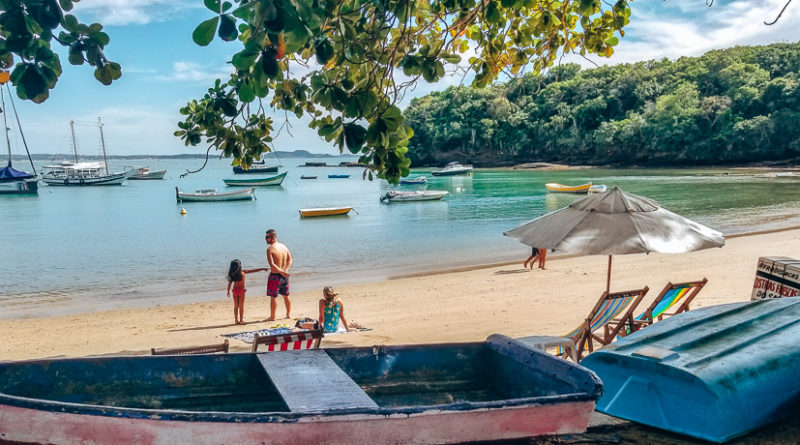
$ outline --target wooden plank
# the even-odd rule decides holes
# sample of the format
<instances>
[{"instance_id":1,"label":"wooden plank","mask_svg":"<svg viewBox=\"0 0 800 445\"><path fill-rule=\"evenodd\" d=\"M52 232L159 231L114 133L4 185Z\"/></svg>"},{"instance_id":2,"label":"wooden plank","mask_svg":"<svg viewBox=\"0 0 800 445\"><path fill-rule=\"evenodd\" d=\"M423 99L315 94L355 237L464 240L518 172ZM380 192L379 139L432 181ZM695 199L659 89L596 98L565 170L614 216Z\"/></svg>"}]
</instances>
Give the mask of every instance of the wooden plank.
<instances>
[{"instance_id":1,"label":"wooden plank","mask_svg":"<svg viewBox=\"0 0 800 445\"><path fill-rule=\"evenodd\" d=\"M291 412L317 412L335 409L377 409L378 405L322 350L295 350L297 351L274 352L257 354L262 365Z\"/></svg>"}]
</instances>

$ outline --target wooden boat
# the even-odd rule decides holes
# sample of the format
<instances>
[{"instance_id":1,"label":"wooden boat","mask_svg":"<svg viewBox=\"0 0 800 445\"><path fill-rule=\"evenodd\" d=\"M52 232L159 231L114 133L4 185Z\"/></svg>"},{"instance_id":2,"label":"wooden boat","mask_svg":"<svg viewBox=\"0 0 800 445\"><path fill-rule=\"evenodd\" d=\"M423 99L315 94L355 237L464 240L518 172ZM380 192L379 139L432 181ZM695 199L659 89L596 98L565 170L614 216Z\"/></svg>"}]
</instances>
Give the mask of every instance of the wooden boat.
<instances>
[{"instance_id":1,"label":"wooden boat","mask_svg":"<svg viewBox=\"0 0 800 445\"><path fill-rule=\"evenodd\" d=\"M249 169L245 169L240 166L235 166L232 168L234 174L254 174L273 173L277 173L280 166L277 165L273 166L266 166L265 160L258 161L252 162Z\"/></svg>"},{"instance_id":2,"label":"wooden boat","mask_svg":"<svg viewBox=\"0 0 800 445\"><path fill-rule=\"evenodd\" d=\"M203 355L169 355L50 359L0 363L0 429L3 441L15 443L114 444L131 441L154 444L250 444L273 443L353 444L444 443L515 439L541 435L577 433L584 431L603 387L596 375L582 367L537 351L516 340L494 334L484 342L426 345L355 347L274 352Z\"/></svg>"},{"instance_id":3,"label":"wooden boat","mask_svg":"<svg viewBox=\"0 0 800 445\"><path fill-rule=\"evenodd\" d=\"M140 167L127 179L134 180L160 180L164 178L166 170L155 171L151 171L149 167Z\"/></svg>"},{"instance_id":4,"label":"wooden boat","mask_svg":"<svg viewBox=\"0 0 800 445\"><path fill-rule=\"evenodd\" d=\"M279 186L284 180L288 172L285 172L278 175L269 177L262 178L244 179L223 179L224 183L229 186Z\"/></svg>"},{"instance_id":5,"label":"wooden boat","mask_svg":"<svg viewBox=\"0 0 800 445\"><path fill-rule=\"evenodd\" d=\"M210 202L223 201L246 200L251 200L255 198L254 192L254 188L243 189L230 192L221 193L214 189L200 189L193 193L181 192L176 186L176 198L178 202Z\"/></svg>"},{"instance_id":6,"label":"wooden boat","mask_svg":"<svg viewBox=\"0 0 800 445\"><path fill-rule=\"evenodd\" d=\"M428 179L424 176L416 176L418 177L410 178L404 178L399 180L399 184L404 185L413 185L426 184Z\"/></svg>"},{"instance_id":7,"label":"wooden boat","mask_svg":"<svg viewBox=\"0 0 800 445\"><path fill-rule=\"evenodd\" d=\"M446 191L433 191L426 190L422 191L389 191L380 198L380 202L402 202L425 201L440 200L449 193Z\"/></svg>"},{"instance_id":8,"label":"wooden boat","mask_svg":"<svg viewBox=\"0 0 800 445\"><path fill-rule=\"evenodd\" d=\"M328 216L345 215L349 213L352 209L352 207L334 207L330 208L321 208L299 209L300 217L311 217Z\"/></svg>"},{"instance_id":9,"label":"wooden boat","mask_svg":"<svg viewBox=\"0 0 800 445\"><path fill-rule=\"evenodd\" d=\"M302 174L301 179L317 179L317 176L315 175L303 175Z\"/></svg>"},{"instance_id":10,"label":"wooden boat","mask_svg":"<svg viewBox=\"0 0 800 445\"><path fill-rule=\"evenodd\" d=\"M430 173L434 176L443 176L466 175L472 175L473 167L472 165L463 165L457 162L449 162L445 167L440 170L435 170Z\"/></svg>"},{"instance_id":11,"label":"wooden boat","mask_svg":"<svg viewBox=\"0 0 800 445\"><path fill-rule=\"evenodd\" d=\"M592 186L591 182L583 184L574 186L564 185L557 183L550 183L544 184L548 192L563 193L588 193Z\"/></svg>"},{"instance_id":12,"label":"wooden boat","mask_svg":"<svg viewBox=\"0 0 800 445\"><path fill-rule=\"evenodd\" d=\"M348 178L351 176L348 174L332 174L327 176L329 177L327 178L337 179L344 178Z\"/></svg>"},{"instance_id":13,"label":"wooden boat","mask_svg":"<svg viewBox=\"0 0 800 445\"><path fill-rule=\"evenodd\" d=\"M792 409L800 398L800 381L798 374L800 359L800 343L796 340L800 334L800 298L780 298L699 308L658 322L588 356L580 363L595 371L604 382L605 390L597 405L598 411L651 426L715 442L723 442L793 414Z\"/></svg>"},{"instance_id":14,"label":"wooden boat","mask_svg":"<svg viewBox=\"0 0 800 445\"><path fill-rule=\"evenodd\" d=\"M75 162L63 162L56 164L43 166L44 172L41 180L48 185L57 186L86 186L109 185L120 185L136 172L135 168L120 172L109 172L103 134L103 125L98 117L98 126L100 130L100 136L104 162L78 162L77 145L74 130L74 121L70 121L70 126L75 157Z\"/></svg>"}]
</instances>

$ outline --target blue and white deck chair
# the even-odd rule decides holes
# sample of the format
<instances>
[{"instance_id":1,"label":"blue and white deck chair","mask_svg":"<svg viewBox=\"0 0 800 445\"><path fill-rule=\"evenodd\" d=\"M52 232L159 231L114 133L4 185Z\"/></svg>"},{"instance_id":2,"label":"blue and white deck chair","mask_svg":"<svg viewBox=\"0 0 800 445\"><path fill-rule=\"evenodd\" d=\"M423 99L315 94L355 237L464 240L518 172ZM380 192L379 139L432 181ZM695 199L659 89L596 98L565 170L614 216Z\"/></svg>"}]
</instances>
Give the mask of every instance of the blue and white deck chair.
<instances>
[{"instance_id":1,"label":"blue and white deck chair","mask_svg":"<svg viewBox=\"0 0 800 445\"><path fill-rule=\"evenodd\" d=\"M602 346L611 343L623 329L633 323L633 313L640 302L649 289L646 285L641 289L610 293L604 292L584 321L572 331L560 337L544 336L537 336L521 338L520 340L538 349L557 348L557 354L566 358L572 358L578 363L586 351L591 352L595 349L595 342Z\"/></svg>"}]
</instances>

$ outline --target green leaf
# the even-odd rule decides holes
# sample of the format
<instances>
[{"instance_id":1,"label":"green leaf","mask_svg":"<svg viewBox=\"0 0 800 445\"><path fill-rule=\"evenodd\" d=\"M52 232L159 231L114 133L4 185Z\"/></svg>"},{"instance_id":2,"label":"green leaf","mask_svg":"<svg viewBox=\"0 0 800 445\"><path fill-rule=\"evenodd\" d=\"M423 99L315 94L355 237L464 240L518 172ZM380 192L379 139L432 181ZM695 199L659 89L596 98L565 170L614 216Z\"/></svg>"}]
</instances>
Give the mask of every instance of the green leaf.
<instances>
[{"instance_id":1,"label":"green leaf","mask_svg":"<svg viewBox=\"0 0 800 445\"><path fill-rule=\"evenodd\" d=\"M240 86L238 90L239 99L245 103L249 103L255 99L255 93L253 89L248 82L243 82Z\"/></svg>"},{"instance_id":2,"label":"green leaf","mask_svg":"<svg viewBox=\"0 0 800 445\"><path fill-rule=\"evenodd\" d=\"M248 71L250 67L254 65L255 61L259 54L260 53L256 52L255 53L245 50L235 54L232 58L232 63L237 70L244 71Z\"/></svg>"},{"instance_id":3,"label":"green leaf","mask_svg":"<svg viewBox=\"0 0 800 445\"><path fill-rule=\"evenodd\" d=\"M224 41L232 41L236 39L238 35L238 32L236 28L236 21L228 14L220 16L221 21L219 26L218 33L219 37Z\"/></svg>"},{"instance_id":4,"label":"green leaf","mask_svg":"<svg viewBox=\"0 0 800 445\"><path fill-rule=\"evenodd\" d=\"M365 142L367 130L363 127L355 123L348 123L343 126L344 131L345 143L349 151L354 154L358 153Z\"/></svg>"},{"instance_id":5,"label":"green leaf","mask_svg":"<svg viewBox=\"0 0 800 445\"><path fill-rule=\"evenodd\" d=\"M211 11L218 14L221 13L220 8L221 4L219 0L204 0L203 2L206 7Z\"/></svg>"},{"instance_id":6,"label":"green leaf","mask_svg":"<svg viewBox=\"0 0 800 445\"><path fill-rule=\"evenodd\" d=\"M76 32L78 27L79 22L75 16L71 15L66 15L62 21L62 25L64 29L70 32Z\"/></svg>"},{"instance_id":7,"label":"green leaf","mask_svg":"<svg viewBox=\"0 0 800 445\"><path fill-rule=\"evenodd\" d=\"M495 1L490 1L486 8L485 16L486 20L490 23L496 24L500 24L503 20L502 16L499 10Z\"/></svg>"},{"instance_id":8,"label":"green leaf","mask_svg":"<svg viewBox=\"0 0 800 445\"><path fill-rule=\"evenodd\" d=\"M220 17L218 16L204 21L196 27L192 34L193 41L200 46L208 46L213 39Z\"/></svg>"}]
</instances>

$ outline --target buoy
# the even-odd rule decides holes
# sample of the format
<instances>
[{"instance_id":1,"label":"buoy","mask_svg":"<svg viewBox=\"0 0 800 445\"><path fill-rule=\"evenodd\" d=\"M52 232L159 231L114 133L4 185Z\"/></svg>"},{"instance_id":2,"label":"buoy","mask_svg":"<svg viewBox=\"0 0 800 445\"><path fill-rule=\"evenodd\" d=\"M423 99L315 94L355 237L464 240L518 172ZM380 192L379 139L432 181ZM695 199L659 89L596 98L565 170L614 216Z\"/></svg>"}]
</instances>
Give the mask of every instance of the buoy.
<instances>
[{"instance_id":1,"label":"buoy","mask_svg":"<svg viewBox=\"0 0 800 445\"><path fill-rule=\"evenodd\" d=\"M185 208L181 208L180 213L182 215L186 215L188 213Z\"/></svg>"}]
</instances>

